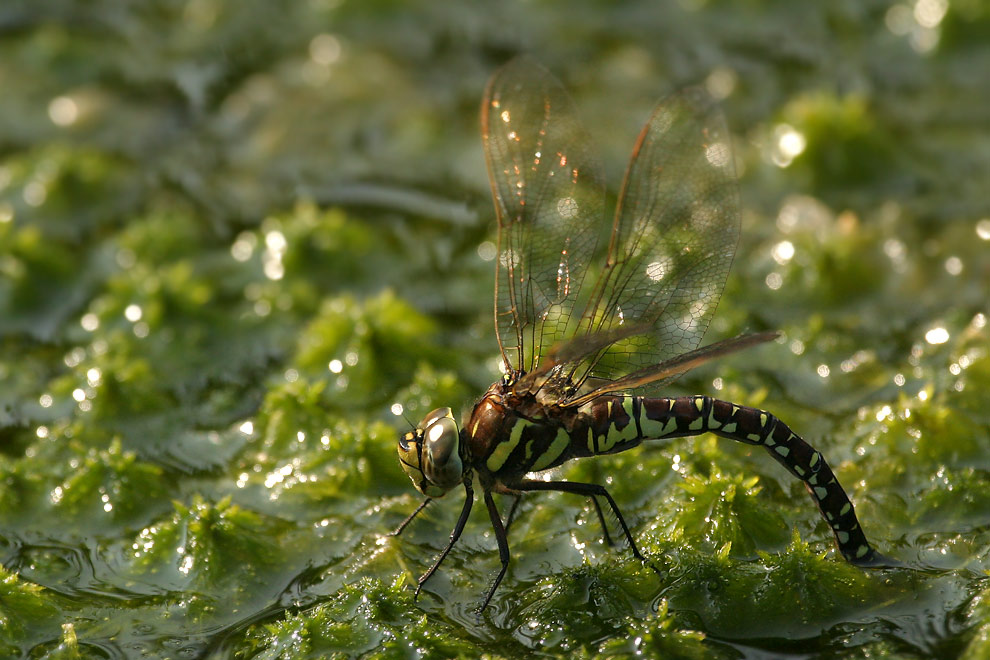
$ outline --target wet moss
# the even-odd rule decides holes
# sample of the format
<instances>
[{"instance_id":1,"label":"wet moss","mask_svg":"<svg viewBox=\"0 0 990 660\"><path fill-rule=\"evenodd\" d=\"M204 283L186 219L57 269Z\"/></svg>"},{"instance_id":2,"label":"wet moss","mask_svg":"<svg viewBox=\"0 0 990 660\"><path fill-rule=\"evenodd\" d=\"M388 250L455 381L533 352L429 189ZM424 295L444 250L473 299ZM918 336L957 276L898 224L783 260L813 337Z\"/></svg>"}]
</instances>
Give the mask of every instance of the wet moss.
<instances>
[{"instance_id":1,"label":"wet moss","mask_svg":"<svg viewBox=\"0 0 990 660\"><path fill-rule=\"evenodd\" d=\"M847 657L985 657L990 429L987 276L990 272L985 35L990 16L974 3L952 3L937 22L906 7L743 5L532 3L464 7L444 4L206 2L100 6L84 17L70 1L5 9L0 47L0 556L0 655L7 657L493 657L525 656L730 658L751 655ZM724 97L745 200L744 234L709 337L778 328L780 340L692 372L670 386L670 394L709 394L770 410L823 452L853 499L869 539L906 567L866 571L844 564L806 490L760 449L710 437L684 439L566 466L559 477L608 485L647 561L634 558L608 516L609 547L592 503L561 494L526 497L510 530L510 571L486 612L474 612L500 562L489 523L478 506L458 544L417 600L412 585L444 547L464 496L456 491L427 508L399 537L386 536L420 502L396 461L396 435L437 406L451 406L458 418L498 375L492 321L493 231L476 115L485 81L496 65L518 50L534 50L568 85L606 160L613 194L637 124L664 90L699 80Z\"/></svg>"}]
</instances>

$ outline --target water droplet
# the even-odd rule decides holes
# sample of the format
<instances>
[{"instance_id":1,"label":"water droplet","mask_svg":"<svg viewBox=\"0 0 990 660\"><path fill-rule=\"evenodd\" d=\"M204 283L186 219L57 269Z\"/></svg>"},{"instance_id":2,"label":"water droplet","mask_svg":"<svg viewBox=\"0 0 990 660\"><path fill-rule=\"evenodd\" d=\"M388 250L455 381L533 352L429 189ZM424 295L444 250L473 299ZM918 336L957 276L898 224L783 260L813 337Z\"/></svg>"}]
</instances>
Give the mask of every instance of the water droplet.
<instances>
[{"instance_id":1,"label":"water droplet","mask_svg":"<svg viewBox=\"0 0 990 660\"><path fill-rule=\"evenodd\" d=\"M785 240L776 244L772 250L772 256L777 263L783 265L789 262L793 257L795 253L795 249L793 243Z\"/></svg>"},{"instance_id":2,"label":"water droplet","mask_svg":"<svg viewBox=\"0 0 990 660\"><path fill-rule=\"evenodd\" d=\"M936 345L945 343L949 340L950 336L947 330L943 327L935 327L926 332L925 339L929 344Z\"/></svg>"},{"instance_id":3,"label":"water droplet","mask_svg":"<svg viewBox=\"0 0 990 660\"><path fill-rule=\"evenodd\" d=\"M51 121L58 126L69 126L77 121L79 114L79 109L78 105L71 97L65 96L58 96L51 101L48 106L48 114Z\"/></svg>"}]
</instances>

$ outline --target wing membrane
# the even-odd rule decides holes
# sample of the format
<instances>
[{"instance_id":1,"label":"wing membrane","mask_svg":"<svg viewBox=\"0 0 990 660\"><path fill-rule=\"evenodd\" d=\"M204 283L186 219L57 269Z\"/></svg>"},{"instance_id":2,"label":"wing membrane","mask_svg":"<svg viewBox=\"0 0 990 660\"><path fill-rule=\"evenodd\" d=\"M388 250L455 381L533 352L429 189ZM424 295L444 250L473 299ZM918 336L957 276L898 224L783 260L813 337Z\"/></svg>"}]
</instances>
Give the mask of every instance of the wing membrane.
<instances>
[{"instance_id":1,"label":"wing membrane","mask_svg":"<svg viewBox=\"0 0 990 660\"><path fill-rule=\"evenodd\" d=\"M704 91L694 88L682 91L660 104L644 127L635 146L620 195L605 267L580 323L583 333L615 332L623 324L648 327L650 331L621 340L585 360L571 371L576 379L615 380L634 372L645 374L653 367L698 347L717 306L733 257L739 233L739 203L728 132L721 112ZM643 393L645 384L660 385L679 374L625 382Z\"/></svg>"},{"instance_id":2,"label":"wing membrane","mask_svg":"<svg viewBox=\"0 0 990 660\"><path fill-rule=\"evenodd\" d=\"M532 59L523 56L508 63L492 76L482 105L482 128L484 148L498 223L498 253L496 263L495 312L496 332L506 370L536 370L543 354L573 331L578 321L571 314L589 262L597 242L604 210L604 182L601 165L561 83Z\"/></svg>"},{"instance_id":3,"label":"wing membrane","mask_svg":"<svg viewBox=\"0 0 990 660\"><path fill-rule=\"evenodd\" d=\"M780 333L773 331L741 335L696 349L676 356L662 363L645 367L616 380L610 381L566 402L567 407L579 406L599 396L612 392L635 389L658 382L666 382L700 365L727 355L777 338Z\"/></svg>"}]
</instances>

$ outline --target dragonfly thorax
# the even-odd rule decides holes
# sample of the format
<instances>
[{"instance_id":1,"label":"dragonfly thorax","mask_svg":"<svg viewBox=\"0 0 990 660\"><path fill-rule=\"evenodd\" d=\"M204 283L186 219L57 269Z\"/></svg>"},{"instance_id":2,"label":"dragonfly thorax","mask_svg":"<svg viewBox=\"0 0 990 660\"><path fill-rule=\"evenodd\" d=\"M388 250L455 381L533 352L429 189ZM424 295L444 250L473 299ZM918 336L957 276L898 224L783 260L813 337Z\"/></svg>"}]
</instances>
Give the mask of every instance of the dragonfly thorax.
<instances>
[{"instance_id":1,"label":"dragonfly thorax","mask_svg":"<svg viewBox=\"0 0 990 660\"><path fill-rule=\"evenodd\" d=\"M397 449L402 467L417 489L423 494L429 497L440 497L462 481L464 469L460 451L460 439L459 430L450 408L438 408L427 415L417 428L400 436Z\"/></svg>"}]
</instances>

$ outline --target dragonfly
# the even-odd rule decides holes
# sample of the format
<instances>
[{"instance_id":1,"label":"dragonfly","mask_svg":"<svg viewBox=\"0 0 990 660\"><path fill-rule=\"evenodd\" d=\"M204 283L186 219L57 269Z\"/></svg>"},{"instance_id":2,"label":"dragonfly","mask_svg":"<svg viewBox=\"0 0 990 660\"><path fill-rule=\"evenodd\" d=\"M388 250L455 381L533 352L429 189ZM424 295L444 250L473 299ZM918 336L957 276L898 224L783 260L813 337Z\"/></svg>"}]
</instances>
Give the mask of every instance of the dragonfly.
<instances>
[{"instance_id":1,"label":"dragonfly","mask_svg":"<svg viewBox=\"0 0 990 660\"><path fill-rule=\"evenodd\" d=\"M557 490L591 499L610 545L602 504L613 513L634 556L645 561L616 502L603 485L532 476L571 460L626 451L646 442L708 433L763 448L792 475L803 481L831 530L841 555L854 565L876 566L882 559L866 539L851 502L822 454L769 412L705 396L659 397L664 385L700 364L777 338L775 331L741 335L699 348L722 293L740 232L738 191L726 120L714 100L701 88L684 89L658 104L636 140L611 225L605 221L604 170L561 82L526 55L504 64L489 80L482 105L482 137L498 227L493 321L504 373L477 402L460 427L449 407L437 408L397 441L401 466L425 500L393 532L396 536L431 502L460 486L466 498L447 544L417 583L417 597L461 536L474 504L476 479L493 527L501 564L478 611L485 610L506 573L510 560L507 531L492 494L516 496L509 522L522 493Z\"/></svg>"}]
</instances>

